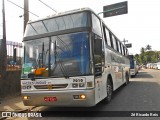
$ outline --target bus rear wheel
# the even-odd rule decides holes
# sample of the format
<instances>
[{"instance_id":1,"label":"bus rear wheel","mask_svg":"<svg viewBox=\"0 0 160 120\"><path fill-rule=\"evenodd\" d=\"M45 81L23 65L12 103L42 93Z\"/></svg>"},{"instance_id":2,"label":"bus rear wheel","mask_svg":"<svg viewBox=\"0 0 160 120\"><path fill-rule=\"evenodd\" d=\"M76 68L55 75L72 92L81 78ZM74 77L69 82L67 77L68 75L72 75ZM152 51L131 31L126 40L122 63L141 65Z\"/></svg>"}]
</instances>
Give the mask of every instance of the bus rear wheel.
<instances>
[{"instance_id":1,"label":"bus rear wheel","mask_svg":"<svg viewBox=\"0 0 160 120\"><path fill-rule=\"evenodd\" d=\"M110 78L108 78L107 83L107 88L106 86L107 93L107 97L105 99L106 103L109 103L111 101L113 93L113 88Z\"/></svg>"},{"instance_id":2,"label":"bus rear wheel","mask_svg":"<svg viewBox=\"0 0 160 120\"><path fill-rule=\"evenodd\" d=\"M126 78L126 85L129 84L129 76L127 72L125 76Z\"/></svg>"}]
</instances>

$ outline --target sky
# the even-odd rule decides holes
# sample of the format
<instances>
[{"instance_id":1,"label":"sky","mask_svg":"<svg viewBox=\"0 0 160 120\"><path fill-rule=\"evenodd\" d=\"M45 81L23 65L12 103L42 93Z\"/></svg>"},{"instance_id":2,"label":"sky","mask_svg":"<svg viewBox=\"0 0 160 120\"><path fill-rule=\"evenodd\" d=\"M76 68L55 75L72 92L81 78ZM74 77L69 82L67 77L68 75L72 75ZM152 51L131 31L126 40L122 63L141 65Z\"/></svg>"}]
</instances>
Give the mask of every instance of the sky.
<instances>
[{"instance_id":1,"label":"sky","mask_svg":"<svg viewBox=\"0 0 160 120\"><path fill-rule=\"evenodd\" d=\"M151 45L153 51L154 50L160 51L160 46L159 42L160 38L160 1L158 0L128 0L128 14L125 14L117 16L111 17L103 18L103 14L98 15L103 19L105 23L112 31L121 41L125 39L128 40L128 43L132 43L132 48L129 48L129 53L132 54L140 53L140 49L147 46L148 44ZM58 12L62 12L72 10L74 9L87 7L91 8L97 14L103 11L103 6L104 6L120 2L123 2L123 0L41 0L50 6ZM20 8L12 4L6 0L5 0L6 22L6 26L7 40L10 41L22 42L23 36L23 17L19 17L19 16L23 16L23 9ZM30 13L29 15L29 19L31 20L35 20L47 17L48 15L52 15L56 13L37 0L29 0L29 11L39 16L38 18L34 15ZM0 12L0 40L2 37L2 12ZM9 0L22 7L23 7L23 0ZM2 1L0 1L0 8L2 11Z\"/></svg>"}]
</instances>

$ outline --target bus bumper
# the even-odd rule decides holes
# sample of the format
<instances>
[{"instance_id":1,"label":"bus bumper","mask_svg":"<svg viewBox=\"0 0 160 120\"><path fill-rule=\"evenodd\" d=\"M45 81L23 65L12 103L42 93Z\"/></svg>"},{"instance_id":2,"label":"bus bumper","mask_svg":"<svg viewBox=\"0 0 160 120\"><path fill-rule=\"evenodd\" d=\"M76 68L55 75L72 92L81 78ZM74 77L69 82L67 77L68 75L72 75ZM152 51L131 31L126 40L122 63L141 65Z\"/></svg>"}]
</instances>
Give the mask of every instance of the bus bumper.
<instances>
[{"instance_id":1,"label":"bus bumper","mask_svg":"<svg viewBox=\"0 0 160 120\"><path fill-rule=\"evenodd\" d=\"M41 91L23 92L22 94L23 102L25 106L48 106L65 107L88 107L95 106L95 89L91 89L89 90L75 90L57 91ZM85 95L85 99L81 99L77 97L81 95ZM26 98L28 99L24 99L24 95ZM47 101L46 98L49 98ZM55 99L50 99L50 98L54 98Z\"/></svg>"}]
</instances>

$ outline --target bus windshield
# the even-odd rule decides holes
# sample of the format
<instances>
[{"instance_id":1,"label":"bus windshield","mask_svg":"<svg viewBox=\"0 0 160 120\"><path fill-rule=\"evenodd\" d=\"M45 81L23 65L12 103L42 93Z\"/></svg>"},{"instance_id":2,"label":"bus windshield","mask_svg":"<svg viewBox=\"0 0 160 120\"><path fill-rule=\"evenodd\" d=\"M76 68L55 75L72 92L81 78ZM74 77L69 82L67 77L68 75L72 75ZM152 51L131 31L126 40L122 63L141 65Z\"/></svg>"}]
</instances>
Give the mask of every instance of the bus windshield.
<instances>
[{"instance_id":1,"label":"bus windshield","mask_svg":"<svg viewBox=\"0 0 160 120\"><path fill-rule=\"evenodd\" d=\"M49 77L47 76L60 77L78 76L89 74L89 46L89 33L87 32L79 32L77 33L71 33L62 35L58 35L44 38L36 39L24 42L25 46L24 62L23 67L23 76L27 76L28 74L33 73L37 77ZM40 71L38 72L34 72L38 70Z\"/></svg>"},{"instance_id":2,"label":"bus windshield","mask_svg":"<svg viewBox=\"0 0 160 120\"><path fill-rule=\"evenodd\" d=\"M54 32L65 30L76 28L85 27L90 26L90 23L88 18L89 14L88 12L82 12L80 13L71 14L57 17L55 17L46 19L37 21L35 22L28 23L27 27L26 28L25 37L38 35L41 34L49 33Z\"/></svg>"}]
</instances>

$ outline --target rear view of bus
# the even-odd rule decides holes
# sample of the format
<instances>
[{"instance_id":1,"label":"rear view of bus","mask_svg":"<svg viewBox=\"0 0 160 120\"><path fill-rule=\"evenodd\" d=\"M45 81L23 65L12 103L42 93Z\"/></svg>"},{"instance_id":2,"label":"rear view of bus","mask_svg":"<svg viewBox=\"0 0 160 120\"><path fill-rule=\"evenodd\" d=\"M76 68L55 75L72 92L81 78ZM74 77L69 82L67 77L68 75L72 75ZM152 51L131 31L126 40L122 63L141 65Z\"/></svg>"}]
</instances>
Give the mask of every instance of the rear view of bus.
<instances>
[{"instance_id":1,"label":"rear view of bus","mask_svg":"<svg viewBox=\"0 0 160 120\"><path fill-rule=\"evenodd\" d=\"M99 33L99 29L101 32L101 22L97 15L93 13L91 9L78 9L76 10L70 11L53 16L43 19L31 22L28 22L23 41L24 43L24 58L21 83L22 94L24 105L29 106L74 106L87 107L96 105L97 103L106 98L111 99L112 92L121 85L126 82L125 71L130 69L125 67L126 61L129 59L122 60L122 57L118 58L114 53L111 57L118 62L122 61L123 67L120 66L122 73L116 71L118 77L120 75L123 80L110 81L110 86L108 85L107 80L108 79L112 80L112 74L114 78L115 76L111 69L111 63L107 63L106 58L112 58L106 56L108 53L104 49L103 44L102 33ZM115 88L113 88L115 83L117 83ZM113 70L115 71L116 67L114 66ZM96 31L92 32L94 28ZM128 67L128 61L127 64Z\"/></svg>"},{"instance_id":2,"label":"rear view of bus","mask_svg":"<svg viewBox=\"0 0 160 120\"><path fill-rule=\"evenodd\" d=\"M135 60L133 55L129 55L130 63L130 73L131 77L135 77L138 72L138 68L139 70L137 63L137 61Z\"/></svg>"}]
</instances>

